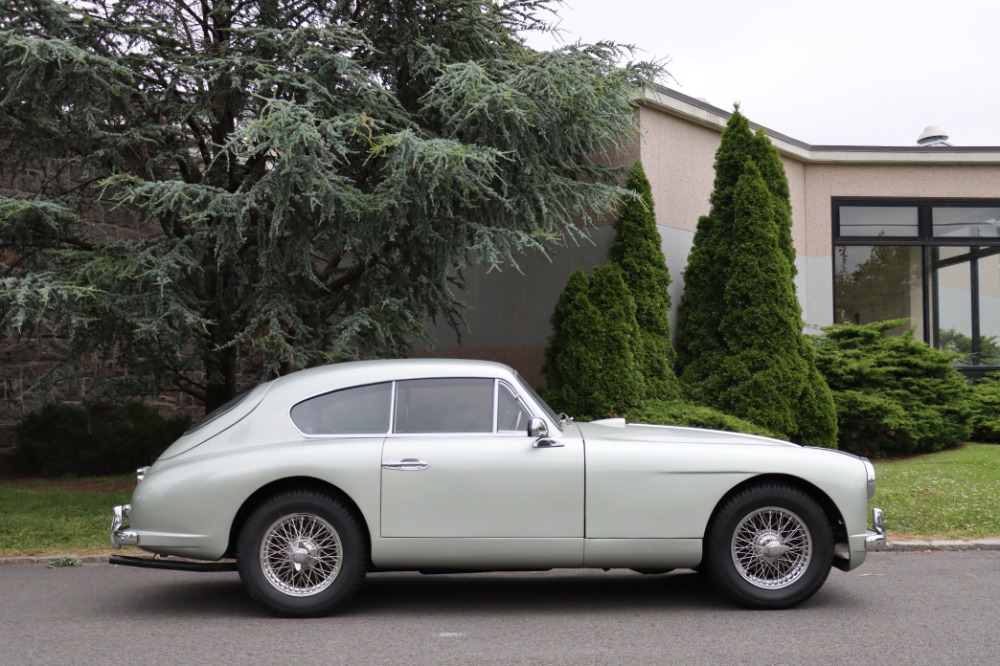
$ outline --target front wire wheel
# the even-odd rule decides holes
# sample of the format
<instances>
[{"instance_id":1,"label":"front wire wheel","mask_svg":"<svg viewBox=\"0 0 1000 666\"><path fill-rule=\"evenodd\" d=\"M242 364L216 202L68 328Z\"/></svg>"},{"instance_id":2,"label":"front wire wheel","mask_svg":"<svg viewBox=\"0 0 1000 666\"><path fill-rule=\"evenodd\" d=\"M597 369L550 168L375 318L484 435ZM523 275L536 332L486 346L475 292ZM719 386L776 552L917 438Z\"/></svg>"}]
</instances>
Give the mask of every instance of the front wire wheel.
<instances>
[{"instance_id":1,"label":"front wire wheel","mask_svg":"<svg viewBox=\"0 0 1000 666\"><path fill-rule=\"evenodd\" d=\"M815 593L825 581L831 568L833 555L832 530L824 512L812 498L798 489L783 485L763 485L745 489L726 502L714 519L707 536L706 557L709 571L716 585L737 602L750 608L786 608L803 602Z\"/></svg>"},{"instance_id":2,"label":"front wire wheel","mask_svg":"<svg viewBox=\"0 0 1000 666\"><path fill-rule=\"evenodd\" d=\"M252 512L242 528L237 548L237 562L241 580L251 597L279 615L301 617L324 615L339 609L357 592L366 572L368 561L368 546L359 521L351 510L335 499L323 493L311 491L281 493L265 501Z\"/></svg>"}]
</instances>

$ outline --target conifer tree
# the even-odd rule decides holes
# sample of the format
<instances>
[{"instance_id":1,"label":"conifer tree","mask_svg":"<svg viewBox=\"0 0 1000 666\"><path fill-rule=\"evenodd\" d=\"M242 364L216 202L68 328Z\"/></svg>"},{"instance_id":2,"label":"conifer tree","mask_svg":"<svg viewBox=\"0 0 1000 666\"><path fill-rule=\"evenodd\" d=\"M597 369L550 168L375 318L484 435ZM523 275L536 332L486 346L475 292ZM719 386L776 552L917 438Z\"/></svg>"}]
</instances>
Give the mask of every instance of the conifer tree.
<instances>
[{"instance_id":1,"label":"conifer tree","mask_svg":"<svg viewBox=\"0 0 1000 666\"><path fill-rule=\"evenodd\" d=\"M754 162L749 158L734 192L733 249L725 284L724 305L719 322L726 353L715 359L720 393L716 402L728 412L790 437L797 429L797 401L789 400L787 394L800 394L807 368L798 348L801 326L797 301L788 265L779 242L780 235L775 202Z\"/></svg>"},{"instance_id":2,"label":"conifer tree","mask_svg":"<svg viewBox=\"0 0 1000 666\"><path fill-rule=\"evenodd\" d=\"M241 384L330 360L403 355L431 317L459 325L461 306L452 289L463 265L516 263L518 255L558 237L580 235L575 222L610 215L618 199L623 171L606 158L635 137L634 98L660 71L650 63L621 64L628 50L606 43L537 52L524 45L523 31L547 29L549 0L415 0L411 2L344 0L3 0L0 7L0 181L23 191L0 191L0 250L8 261L0 276L0 322L9 334L59 336L68 342L64 362L101 355L128 369L147 388L174 387L214 408L232 397Z\"/></svg>"},{"instance_id":3,"label":"conifer tree","mask_svg":"<svg viewBox=\"0 0 1000 666\"><path fill-rule=\"evenodd\" d=\"M795 269L788 184L776 150L761 131L754 134L737 107L724 132L716 158L716 177L709 214L700 220L685 274L685 290L679 313L677 340L679 376L691 400L751 421L800 443L836 446L836 415L831 393L816 368L812 348L802 332L801 308L794 290Z\"/></svg>"},{"instance_id":4,"label":"conifer tree","mask_svg":"<svg viewBox=\"0 0 1000 666\"><path fill-rule=\"evenodd\" d=\"M684 294L678 309L678 322L675 343L677 358L677 373L688 395L696 402L711 404L713 389L711 381L717 357L726 351L719 329L719 318L724 307L725 280L731 255L733 207L733 196L737 182L753 149L753 137L747 120L737 107L728 122L715 157L715 179L710 201L710 213L699 219L693 243L684 272Z\"/></svg>"},{"instance_id":5,"label":"conifer tree","mask_svg":"<svg viewBox=\"0 0 1000 666\"><path fill-rule=\"evenodd\" d=\"M572 274L553 314L553 331L546 353L546 363L543 370L546 380L546 398L555 408L573 415L600 418L621 413L638 404L645 394L645 385L636 351L638 332L635 303L618 267L613 264L605 264L597 267L588 279L581 270Z\"/></svg>"},{"instance_id":6,"label":"conifer tree","mask_svg":"<svg viewBox=\"0 0 1000 666\"><path fill-rule=\"evenodd\" d=\"M551 332L544 353L544 362L542 370L546 388L546 398L555 408L568 413L575 412L575 406L583 402L584 387L574 380L579 374L590 353L577 350L590 348L591 335L589 321L595 321L599 316L587 297L588 278L582 270L576 270L569 277L556 303L551 319ZM584 316L577 317L573 315L582 311Z\"/></svg>"},{"instance_id":7,"label":"conifer tree","mask_svg":"<svg viewBox=\"0 0 1000 666\"><path fill-rule=\"evenodd\" d=\"M668 289L671 282L668 268L663 254L660 235L657 229L651 186L640 163L635 163L625 187L638 195L624 200L614 225L616 237L610 249L609 259L620 267L624 280L636 303L636 319L638 326L637 352L649 399L673 400L679 398L679 387L673 368L676 356L672 344L669 318L671 301Z\"/></svg>"}]
</instances>

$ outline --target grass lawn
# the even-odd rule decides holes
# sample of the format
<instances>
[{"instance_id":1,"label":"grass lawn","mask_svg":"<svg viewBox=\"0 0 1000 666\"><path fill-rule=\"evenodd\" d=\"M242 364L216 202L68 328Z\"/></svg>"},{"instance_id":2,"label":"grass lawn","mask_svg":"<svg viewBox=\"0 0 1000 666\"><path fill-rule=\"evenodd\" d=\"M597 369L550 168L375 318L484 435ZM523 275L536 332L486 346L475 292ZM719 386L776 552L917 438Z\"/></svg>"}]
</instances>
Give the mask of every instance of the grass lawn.
<instances>
[{"instance_id":1,"label":"grass lawn","mask_svg":"<svg viewBox=\"0 0 1000 666\"><path fill-rule=\"evenodd\" d=\"M902 540L914 538L937 539L968 539L1000 536L1000 445L969 444L960 448L898 460L875 462L877 477L876 495L872 504L883 509L890 540Z\"/></svg>"},{"instance_id":2,"label":"grass lawn","mask_svg":"<svg viewBox=\"0 0 1000 666\"><path fill-rule=\"evenodd\" d=\"M884 509L890 540L924 539L968 539L1000 536L1000 445L971 444L961 448L899 460L877 461L878 487L873 505ZM118 477L63 479L0 479L0 556L56 554L88 554L109 552L108 535L112 506L128 502L135 483L134 474Z\"/></svg>"},{"instance_id":3,"label":"grass lawn","mask_svg":"<svg viewBox=\"0 0 1000 666\"><path fill-rule=\"evenodd\" d=\"M109 533L111 510L114 505L128 502L135 483L135 475L130 476L68 479L0 479L0 556L56 554L89 554L110 552Z\"/></svg>"}]
</instances>

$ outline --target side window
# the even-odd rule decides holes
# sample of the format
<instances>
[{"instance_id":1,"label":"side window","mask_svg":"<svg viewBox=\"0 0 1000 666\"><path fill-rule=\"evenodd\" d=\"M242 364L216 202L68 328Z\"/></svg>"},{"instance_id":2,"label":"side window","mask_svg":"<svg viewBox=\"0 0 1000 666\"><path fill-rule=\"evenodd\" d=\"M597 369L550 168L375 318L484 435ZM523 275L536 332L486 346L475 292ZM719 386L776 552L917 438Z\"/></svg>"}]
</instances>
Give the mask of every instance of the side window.
<instances>
[{"instance_id":1,"label":"side window","mask_svg":"<svg viewBox=\"0 0 1000 666\"><path fill-rule=\"evenodd\" d=\"M387 433L389 428L391 383L382 383L342 390L320 395L297 404L291 409L291 418L296 427L304 434L313 435L376 434Z\"/></svg>"},{"instance_id":2,"label":"side window","mask_svg":"<svg viewBox=\"0 0 1000 666\"><path fill-rule=\"evenodd\" d=\"M498 397L498 431L520 431L527 432L529 417L527 412L507 385L500 383Z\"/></svg>"},{"instance_id":3,"label":"side window","mask_svg":"<svg viewBox=\"0 0 1000 666\"><path fill-rule=\"evenodd\" d=\"M441 378L401 381L397 383L395 433L493 433L494 380L486 378Z\"/></svg>"}]
</instances>

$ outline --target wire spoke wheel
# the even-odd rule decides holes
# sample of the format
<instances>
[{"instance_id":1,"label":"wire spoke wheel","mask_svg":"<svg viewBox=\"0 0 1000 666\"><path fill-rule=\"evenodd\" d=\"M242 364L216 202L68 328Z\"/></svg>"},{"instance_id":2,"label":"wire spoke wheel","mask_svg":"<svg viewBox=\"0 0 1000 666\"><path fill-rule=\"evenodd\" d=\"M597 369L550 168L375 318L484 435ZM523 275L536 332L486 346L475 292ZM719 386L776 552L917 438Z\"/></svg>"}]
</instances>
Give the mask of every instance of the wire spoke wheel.
<instances>
[{"instance_id":1,"label":"wire spoke wheel","mask_svg":"<svg viewBox=\"0 0 1000 666\"><path fill-rule=\"evenodd\" d=\"M803 602L814 594L824 583L832 566L834 545L832 524L818 502L800 489L780 484L762 484L746 488L730 497L714 518L707 534L705 555L703 564L717 586L739 604L751 608L788 608Z\"/></svg>"},{"instance_id":2,"label":"wire spoke wheel","mask_svg":"<svg viewBox=\"0 0 1000 666\"><path fill-rule=\"evenodd\" d=\"M267 528L261 541L259 557L262 571L269 584L282 593L296 597L304 597L314 595L328 588L338 576L343 560L343 547L338 533L328 521L314 514L298 513L281 517Z\"/></svg>"},{"instance_id":3,"label":"wire spoke wheel","mask_svg":"<svg viewBox=\"0 0 1000 666\"><path fill-rule=\"evenodd\" d=\"M807 570L811 559L813 546L809 529L803 520L790 510L778 507L770 506L753 511L741 520L733 534L731 548L733 562L740 575L751 584L765 589L779 589L795 583Z\"/></svg>"},{"instance_id":4,"label":"wire spoke wheel","mask_svg":"<svg viewBox=\"0 0 1000 666\"><path fill-rule=\"evenodd\" d=\"M366 572L370 553L362 523L354 512L329 494L312 489L285 491L262 500L248 516L241 530L236 548L237 564L242 582L252 598L279 615L295 617L315 617L340 610L359 590Z\"/></svg>"}]
</instances>

